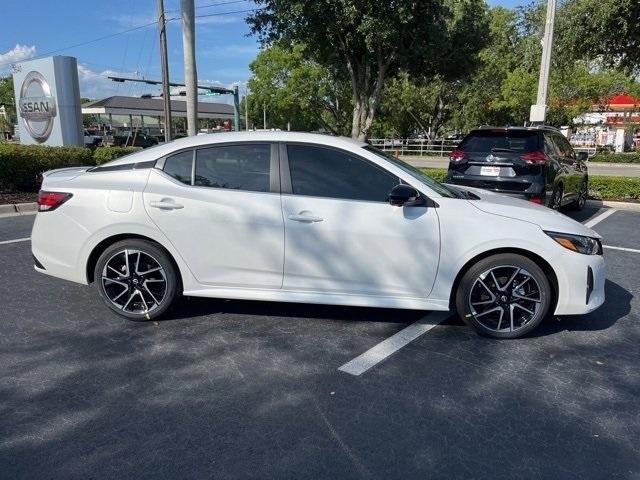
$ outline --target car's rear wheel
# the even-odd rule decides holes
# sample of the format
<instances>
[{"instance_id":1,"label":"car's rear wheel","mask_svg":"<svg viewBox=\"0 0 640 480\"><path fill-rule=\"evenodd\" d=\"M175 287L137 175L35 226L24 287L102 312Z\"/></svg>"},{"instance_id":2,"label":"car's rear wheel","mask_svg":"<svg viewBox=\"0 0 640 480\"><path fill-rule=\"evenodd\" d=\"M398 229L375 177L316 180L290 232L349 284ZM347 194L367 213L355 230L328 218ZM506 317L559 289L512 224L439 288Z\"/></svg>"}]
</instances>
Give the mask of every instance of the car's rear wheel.
<instances>
[{"instance_id":1,"label":"car's rear wheel","mask_svg":"<svg viewBox=\"0 0 640 480\"><path fill-rule=\"evenodd\" d=\"M518 338L532 331L542 322L550 307L552 295L549 280L539 266L529 258L515 254L499 254L480 260L465 273L460 282L456 294L456 306L459 316L479 334L496 338Z\"/></svg>"},{"instance_id":2,"label":"car's rear wheel","mask_svg":"<svg viewBox=\"0 0 640 480\"><path fill-rule=\"evenodd\" d=\"M172 261L164 251L153 243L145 240L132 239L118 242L106 249L97 261L94 273L95 283L101 298L109 308L120 315L132 320L149 320L159 317L170 307L178 292L178 276Z\"/></svg>"},{"instance_id":3,"label":"car's rear wheel","mask_svg":"<svg viewBox=\"0 0 640 480\"><path fill-rule=\"evenodd\" d=\"M576 200L570 205L573 210L582 210L586 204L588 196L588 181L585 177L581 183L578 191Z\"/></svg>"}]
</instances>

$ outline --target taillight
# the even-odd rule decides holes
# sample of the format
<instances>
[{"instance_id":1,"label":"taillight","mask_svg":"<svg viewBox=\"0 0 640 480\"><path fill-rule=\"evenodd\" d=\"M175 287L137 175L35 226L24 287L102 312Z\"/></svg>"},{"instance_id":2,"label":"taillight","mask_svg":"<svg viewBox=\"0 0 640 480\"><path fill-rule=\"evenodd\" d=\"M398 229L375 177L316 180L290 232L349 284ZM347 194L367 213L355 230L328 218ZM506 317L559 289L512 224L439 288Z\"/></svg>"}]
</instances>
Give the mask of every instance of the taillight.
<instances>
[{"instance_id":1,"label":"taillight","mask_svg":"<svg viewBox=\"0 0 640 480\"><path fill-rule=\"evenodd\" d=\"M533 196L529 198L529 201L536 204L543 205L544 201L544 198L542 197L537 196Z\"/></svg>"},{"instance_id":2,"label":"taillight","mask_svg":"<svg viewBox=\"0 0 640 480\"><path fill-rule=\"evenodd\" d=\"M40 190L38 196L38 211L40 212L51 211L55 209L72 197L72 193L60 192L49 192Z\"/></svg>"},{"instance_id":3,"label":"taillight","mask_svg":"<svg viewBox=\"0 0 640 480\"><path fill-rule=\"evenodd\" d=\"M530 152L525 154L520 157L524 162L531 164L542 164L546 163L547 158L543 151L536 151Z\"/></svg>"},{"instance_id":4,"label":"taillight","mask_svg":"<svg viewBox=\"0 0 640 480\"><path fill-rule=\"evenodd\" d=\"M464 157L465 154L463 150L458 149L454 149L450 154L449 157L451 162L457 163L463 161Z\"/></svg>"}]
</instances>

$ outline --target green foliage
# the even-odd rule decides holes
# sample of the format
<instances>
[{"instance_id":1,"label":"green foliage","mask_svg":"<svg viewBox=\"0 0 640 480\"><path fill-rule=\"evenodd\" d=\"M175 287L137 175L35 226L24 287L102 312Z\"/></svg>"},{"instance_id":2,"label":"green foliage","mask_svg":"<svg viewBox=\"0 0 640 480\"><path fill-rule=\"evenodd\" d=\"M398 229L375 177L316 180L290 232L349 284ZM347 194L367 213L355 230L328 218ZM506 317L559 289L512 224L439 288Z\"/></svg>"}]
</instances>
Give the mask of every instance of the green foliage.
<instances>
[{"instance_id":1,"label":"green foliage","mask_svg":"<svg viewBox=\"0 0 640 480\"><path fill-rule=\"evenodd\" d=\"M250 125L260 128L263 126L263 105L266 110L268 128L286 129L290 123L291 129L304 131L325 130L335 134L347 134L349 125L348 113L351 107L348 85L344 82L336 82L328 69L309 59L305 45L297 43L292 45L275 44L261 51L250 65L252 76L249 82L249 111Z\"/></svg>"},{"instance_id":2,"label":"green foliage","mask_svg":"<svg viewBox=\"0 0 640 480\"><path fill-rule=\"evenodd\" d=\"M485 42L486 22L486 5L483 0L435 0L428 2L416 2L412 0L401 0L393 2L381 2L374 0L322 0L310 2L305 0L256 0L260 9L248 18L253 33L257 33L265 46L277 41L306 44L309 57L329 70L336 81L347 81L350 88L353 105L351 135L364 140L368 135L377 111L379 99L386 80L401 70L427 78L437 73L448 79L461 78L475 67L475 55Z\"/></svg>"},{"instance_id":3,"label":"green foliage","mask_svg":"<svg viewBox=\"0 0 640 480\"><path fill-rule=\"evenodd\" d=\"M94 150L93 155L93 161L96 165L100 165L123 156L131 154L141 150L141 147L133 147L98 147Z\"/></svg>"},{"instance_id":4,"label":"green foliage","mask_svg":"<svg viewBox=\"0 0 640 480\"><path fill-rule=\"evenodd\" d=\"M46 171L59 168L100 164L140 150L138 147L99 147L94 150L84 147L51 147L39 145L23 145L0 142L0 188L10 190L24 190L29 191L38 189L41 174Z\"/></svg>"},{"instance_id":5,"label":"green foliage","mask_svg":"<svg viewBox=\"0 0 640 480\"><path fill-rule=\"evenodd\" d=\"M15 123L16 119L13 78L10 74L4 77L0 77L0 105L4 105L8 118L5 119L4 116L0 116L0 126L5 128Z\"/></svg>"},{"instance_id":6,"label":"green foliage","mask_svg":"<svg viewBox=\"0 0 640 480\"><path fill-rule=\"evenodd\" d=\"M0 185L3 189L34 190L39 183L39 176L45 171L58 168L93 164L92 151L84 147L51 147L36 145L22 145L6 143L0 143Z\"/></svg>"},{"instance_id":7,"label":"green foliage","mask_svg":"<svg viewBox=\"0 0 640 480\"><path fill-rule=\"evenodd\" d=\"M627 153L601 153L594 155L596 156L591 157L590 162L596 162L619 163L640 163L640 152L631 152Z\"/></svg>"},{"instance_id":8,"label":"green foliage","mask_svg":"<svg viewBox=\"0 0 640 480\"><path fill-rule=\"evenodd\" d=\"M636 177L624 177L602 176L589 176L589 198L605 200L640 200L640 178Z\"/></svg>"},{"instance_id":9,"label":"green foliage","mask_svg":"<svg viewBox=\"0 0 640 480\"><path fill-rule=\"evenodd\" d=\"M439 182L444 182L447 171L447 169L441 168L422 168L421 170L429 176L435 180Z\"/></svg>"},{"instance_id":10,"label":"green foliage","mask_svg":"<svg viewBox=\"0 0 640 480\"><path fill-rule=\"evenodd\" d=\"M636 0L567 0L560 10L558 17L558 26L557 31L561 32L558 43L559 51L569 50L573 57L596 62L606 67L620 68L628 73L640 73L640 2Z\"/></svg>"}]
</instances>

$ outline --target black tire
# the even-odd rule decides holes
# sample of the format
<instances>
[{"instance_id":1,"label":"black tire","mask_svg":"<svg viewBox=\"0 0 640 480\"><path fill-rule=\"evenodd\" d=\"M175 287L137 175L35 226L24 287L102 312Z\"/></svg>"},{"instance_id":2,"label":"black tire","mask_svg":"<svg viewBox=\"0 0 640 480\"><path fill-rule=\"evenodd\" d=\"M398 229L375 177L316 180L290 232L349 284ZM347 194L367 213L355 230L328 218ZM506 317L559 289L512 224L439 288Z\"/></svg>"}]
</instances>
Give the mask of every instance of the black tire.
<instances>
[{"instance_id":1,"label":"black tire","mask_svg":"<svg viewBox=\"0 0 640 480\"><path fill-rule=\"evenodd\" d=\"M554 210L558 210L562 207L563 187L561 184L556 184L553 189L551 197L549 198L548 207Z\"/></svg>"},{"instance_id":2,"label":"black tire","mask_svg":"<svg viewBox=\"0 0 640 480\"><path fill-rule=\"evenodd\" d=\"M163 249L153 242L137 239L119 241L106 249L99 257L94 272L94 283L103 302L113 311L119 315L134 321L144 321L158 318L170 307L179 293L180 283L178 273L171 259ZM127 258L129 263L128 270L126 264Z\"/></svg>"},{"instance_id":3,"label":"black tire","mask_svg":"<svg viewBox=\"0 0 640 480\"><path fill-rule=\"evenodd\" d=\"M579 211L583 209L586 204L586 202L588 195L588 179L584 178L581 183L579 189L577 193L578 197L575 201L571 203L570 207L572 210Z\"/></svg>"},{"instance_id":4,"label":"black tire","mask_svg":"<svg viewBox=\"0 0 640 480\"><path fill-rule=\"evenodd\" d=\"M494 338L511 339L523 336L535 329L547 315L551 304L552 293L549 281L542 269L529 258L516 254L498 254L480 260L466 271L459 283L456 293L456 309L461 319L481 335ZM495 287L493 276L497 281L499 286ZM491 296L495 297L495 302L491 303ZM512 302L520 306L511 307ZM513 274L511 282L507 282ZM500 292L499 287L506 290ZM503 321L508 328L503 327Z\"/></svg>"}]
</instances>

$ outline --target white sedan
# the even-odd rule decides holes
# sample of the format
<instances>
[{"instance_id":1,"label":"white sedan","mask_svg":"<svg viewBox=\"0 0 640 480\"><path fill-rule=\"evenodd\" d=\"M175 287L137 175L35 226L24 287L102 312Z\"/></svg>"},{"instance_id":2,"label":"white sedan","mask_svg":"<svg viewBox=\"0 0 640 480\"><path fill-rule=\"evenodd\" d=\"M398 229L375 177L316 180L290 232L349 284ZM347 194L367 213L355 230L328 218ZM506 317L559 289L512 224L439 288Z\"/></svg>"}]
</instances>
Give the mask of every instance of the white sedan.
<instances>
[{"instance_id":1,"label":"white sedan","mask_svg":"<svg viewBox=\"0 0 640 480\"><path fill-rule=\"evenodd\" d=\"M549 312L558 315L585 314L604 303L605 266L599 234L557 212L528 202L480 190L439 184L420 171L368 145L343 138L288 132L248 132L205 135L182 139L129 155L101 166L55 170L45 173L32 235L32 250L37 271L82 284L94 284L107 307L132 320L152 319L164 314L178 295L444 311L455 308L461 318L482 335L512 339L532 331Z\"/></svg>"}]
</instances>

